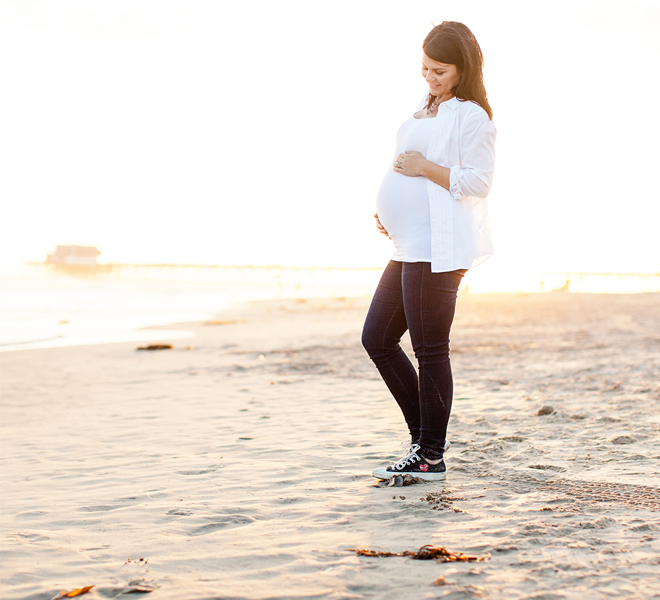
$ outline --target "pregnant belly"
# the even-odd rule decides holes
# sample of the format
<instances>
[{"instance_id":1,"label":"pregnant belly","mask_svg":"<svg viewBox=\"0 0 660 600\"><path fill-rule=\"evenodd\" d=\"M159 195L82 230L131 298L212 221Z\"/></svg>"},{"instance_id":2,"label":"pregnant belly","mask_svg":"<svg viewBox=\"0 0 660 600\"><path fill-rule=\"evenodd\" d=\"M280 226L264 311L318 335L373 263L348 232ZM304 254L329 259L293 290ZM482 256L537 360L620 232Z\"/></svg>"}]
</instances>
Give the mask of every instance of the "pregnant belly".
<instances>
[{"instance_id":1,"label":"pregnant belly","mask_svg":"<svg viewBox=\"0 0 660 600\"><path fill-rule=\"evenodd\" d=\"M422 177L409 177L390 170L386 175L379 190L377 198L377 211L380 221L385 228L397 247L410 242L420 237L428 237L430 230L430 215L426 183L426 179Z\"/></svg>"}]
</instances>

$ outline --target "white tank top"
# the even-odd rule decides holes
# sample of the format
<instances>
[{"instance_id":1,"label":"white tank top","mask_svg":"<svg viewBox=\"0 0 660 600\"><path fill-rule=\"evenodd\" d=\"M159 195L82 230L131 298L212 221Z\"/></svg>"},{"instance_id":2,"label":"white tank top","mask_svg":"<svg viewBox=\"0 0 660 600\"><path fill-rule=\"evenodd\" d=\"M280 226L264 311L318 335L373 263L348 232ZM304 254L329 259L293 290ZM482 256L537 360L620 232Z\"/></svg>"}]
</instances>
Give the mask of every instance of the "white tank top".
<instances>
[{"instance_id":1,"label":"white tank top","mask_svg":"<svg viewBox=\"0 0 660 600\"><path fill-rule=\"evenodd\" d=\"M405 262L431 262L431 233L430 212L426 178L406 176L396 172L390 166L381 184L377 197L377 212L381 223L387 231L395 246L393 260ZM408 151L417 151L426 156L430 135L434 124L435 118L416 119L412 116L398 129L396 141L396 150L393 160L401 153Z\"/></svg>"}]
</instances>

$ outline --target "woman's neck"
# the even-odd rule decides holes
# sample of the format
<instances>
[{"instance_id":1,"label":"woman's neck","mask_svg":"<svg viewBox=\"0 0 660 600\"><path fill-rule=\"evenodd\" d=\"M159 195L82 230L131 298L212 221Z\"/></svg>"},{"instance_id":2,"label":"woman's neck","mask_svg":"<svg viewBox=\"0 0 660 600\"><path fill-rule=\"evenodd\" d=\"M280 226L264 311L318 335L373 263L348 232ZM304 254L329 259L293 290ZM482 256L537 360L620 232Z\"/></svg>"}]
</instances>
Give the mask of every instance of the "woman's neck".
<instances>
[{"instance_id":1,"label":"woman's neck","mask_svg":"<svg viewBox=\"0 0 660 600\"><path fill-rule=\"evenodd\" d=\"M447 95L440 96L436 96L434 101L433 102L432 106L437 106L442 103L456 96L449 94L445 94Z\"/></svg>"}]
</instances>

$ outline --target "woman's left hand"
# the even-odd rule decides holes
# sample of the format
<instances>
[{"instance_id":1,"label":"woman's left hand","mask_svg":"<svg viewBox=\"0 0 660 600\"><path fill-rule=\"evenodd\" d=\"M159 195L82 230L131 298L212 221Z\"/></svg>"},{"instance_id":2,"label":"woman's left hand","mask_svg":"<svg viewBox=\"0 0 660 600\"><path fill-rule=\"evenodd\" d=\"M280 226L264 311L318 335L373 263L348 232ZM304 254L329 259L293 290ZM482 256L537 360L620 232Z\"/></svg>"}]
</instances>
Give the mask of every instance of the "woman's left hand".
<instances>
[{"instance_id":1,"label":"woman's left hand","mask_svg":"<svg viewBox=\"0 0 660 600\"><path fill-rule=\"evenodd\" d=\"M422 176L422 171L426 163L428 162L420 152L414 151L407 151L398 155L393 164L393 170L398 173L411 177Z\"/></svg>"}]
</instances>

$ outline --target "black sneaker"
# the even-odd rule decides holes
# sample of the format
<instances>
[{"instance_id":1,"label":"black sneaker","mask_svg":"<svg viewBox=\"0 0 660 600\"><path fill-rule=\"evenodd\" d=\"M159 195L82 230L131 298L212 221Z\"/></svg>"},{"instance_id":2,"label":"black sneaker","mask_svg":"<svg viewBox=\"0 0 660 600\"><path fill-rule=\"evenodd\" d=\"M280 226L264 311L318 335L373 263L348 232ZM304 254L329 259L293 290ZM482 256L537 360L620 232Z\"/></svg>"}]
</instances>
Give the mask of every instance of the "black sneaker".
<instances>
[{"instance_id":1,"label":"black sneaker","mask_svg":"<svg viewBox=\"0 0 660 600\"><path fill-rule=\"evenodd\" d=\"M382 479L389 479L397 475L410 474L421 479L429 481L443 480L446 479L446 466L443 459L435 465L429 464L422 455L418 453L421 447L417 444L412 444L408 455L404 456L399 462L386 468L378 468L373 471L373 476Z\"/></svg>"}]
</instances>

